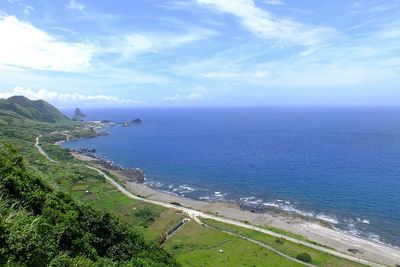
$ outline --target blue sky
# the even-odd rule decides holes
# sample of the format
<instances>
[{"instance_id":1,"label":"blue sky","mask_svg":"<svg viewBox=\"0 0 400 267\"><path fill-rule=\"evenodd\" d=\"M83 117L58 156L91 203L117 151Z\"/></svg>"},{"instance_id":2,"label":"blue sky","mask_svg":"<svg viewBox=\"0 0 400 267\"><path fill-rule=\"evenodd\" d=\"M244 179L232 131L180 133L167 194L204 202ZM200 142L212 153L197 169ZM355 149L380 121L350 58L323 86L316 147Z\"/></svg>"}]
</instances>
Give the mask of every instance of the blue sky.
<instances>
[{"instance_id":1,"label":"blue sky","mask_svg":"<svg viewBox=\"0 0 400 267\"><path fill-rule=\"evenodd\" d=\"M366 0L361 1L341 0L320 1L312 0L140 0L129 1L83 0L59 1L0 0L0 97L21 94L35 99L42 98L60 106L228 106L293 105L400 105L400 1Z\"/></svg>"}]
</instances>

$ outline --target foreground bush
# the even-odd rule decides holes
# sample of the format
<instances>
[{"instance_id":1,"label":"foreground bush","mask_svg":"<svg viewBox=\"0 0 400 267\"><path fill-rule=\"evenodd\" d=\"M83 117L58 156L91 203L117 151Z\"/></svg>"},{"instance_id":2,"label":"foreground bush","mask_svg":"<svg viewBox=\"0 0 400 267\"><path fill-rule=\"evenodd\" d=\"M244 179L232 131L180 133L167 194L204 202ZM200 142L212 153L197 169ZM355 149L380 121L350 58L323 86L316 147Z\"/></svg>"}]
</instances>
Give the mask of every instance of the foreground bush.
<instances>
[{"instance_id":1,"label":"foreground bush","mask_svg":"<svg viewBox=\"0 0 400 267\"><path fill-rule=\"evenodd\" d=\"M133 231L111 214L99 211L89 206L78 204L67 194L55 190L42 178L34 174L14 148L7 145L0 143L0 266L133 266L178 266L174 259L166 252L156 245L145 242L143 236Z\"/></svg>"}]
</instances>

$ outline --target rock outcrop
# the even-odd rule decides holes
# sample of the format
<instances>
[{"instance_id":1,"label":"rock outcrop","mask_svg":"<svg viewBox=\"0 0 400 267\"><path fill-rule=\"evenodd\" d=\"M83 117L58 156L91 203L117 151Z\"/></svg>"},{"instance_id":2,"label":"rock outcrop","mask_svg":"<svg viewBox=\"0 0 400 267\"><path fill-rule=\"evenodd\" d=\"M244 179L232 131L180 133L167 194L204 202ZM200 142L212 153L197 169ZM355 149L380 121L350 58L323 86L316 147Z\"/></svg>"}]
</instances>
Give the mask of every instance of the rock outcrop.
<instances>
[{"instance_id":1,"label":"rock outcrop","mask_svg":"<svg viewBox=\"0 0 400 267\"><path fill-rule=\"evenodd\" d=\"M78 108L76 108L74 113L74 117L73 115L72 120L81 121L82 121L85 116L86 118L86 115Z\"/></svg>"},{"instance_id":2,"label":"rock outcrop","mask_svg":"<svg viewBox=\"0 0 400 267\"><path fill-rule=\"evenodd\" d=\"M143 121L139 118L135 119L134 120L122 123L121 124L122 127L128 127L134 125L141 124L142 122Z\"/></svg>"}]
</instances>

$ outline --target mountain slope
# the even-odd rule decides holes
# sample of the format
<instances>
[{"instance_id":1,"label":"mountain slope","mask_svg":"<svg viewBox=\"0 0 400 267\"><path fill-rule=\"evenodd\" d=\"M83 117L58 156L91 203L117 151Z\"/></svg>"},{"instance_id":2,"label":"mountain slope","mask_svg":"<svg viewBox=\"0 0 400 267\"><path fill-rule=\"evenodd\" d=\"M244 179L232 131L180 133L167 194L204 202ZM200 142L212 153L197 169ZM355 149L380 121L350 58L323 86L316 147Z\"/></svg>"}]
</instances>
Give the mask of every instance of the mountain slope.
<instances>
[{"instance_id":1,"label":"mountain slope","mask_svg":"<svg viewBox=\"0 0 400 267\"><path fill-rule=\"evenodd\" d=\"M0 115L3 115L16 118L23 119L28 119L41 122L57 122L67 120L69 119L57 109L46 101L40 100L33 101L23 96L14 96L7 99L0 99Z\"/></svg>"},{"instance_id":2,"label":"mountain slope","mask_svg":"<svg viewBox=\"0 0 400 267\"><path fill-rule=\"evenodd\" d=\"M70 196L60 191L56 190L29 165L25 161L12 147L0 142L0 266L101 266L153 266L176 267L180 266L171 256L159 247L145 241L142 235L134 231L111 214L99 211L89 206L78 203Z\"/></svg>"}]
</instances>

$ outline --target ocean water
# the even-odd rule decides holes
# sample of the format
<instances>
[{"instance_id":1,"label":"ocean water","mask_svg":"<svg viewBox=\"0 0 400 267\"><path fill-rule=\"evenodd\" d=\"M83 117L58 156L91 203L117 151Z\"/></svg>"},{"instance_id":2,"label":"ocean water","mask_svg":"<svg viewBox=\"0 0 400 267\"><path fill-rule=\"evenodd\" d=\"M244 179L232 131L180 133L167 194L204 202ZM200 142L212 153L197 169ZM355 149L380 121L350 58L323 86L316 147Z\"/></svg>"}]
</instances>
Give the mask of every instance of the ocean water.
<instances>
[{"instance_id":1,"label":"ocean water","mask_svg":"<svg viewBox=\"0 0 400 267\"><path fill-rule=\"evenodd\" d=\"M105 129L111 135L65 143L65 147L75 148L84 147L96 148L99 154L125 167L139 167L145 171L148 183L161 190L196 199L235 201L242 205L264 210L275 208L328 221L339 230L396 246L400 246L400 108L366 107L278 108L186 108L94 109L82 110L88 115L87 120L110 119L117 122L141 118L144 124L130 127L110 127Z\"/></svg>"}]
</instances>

